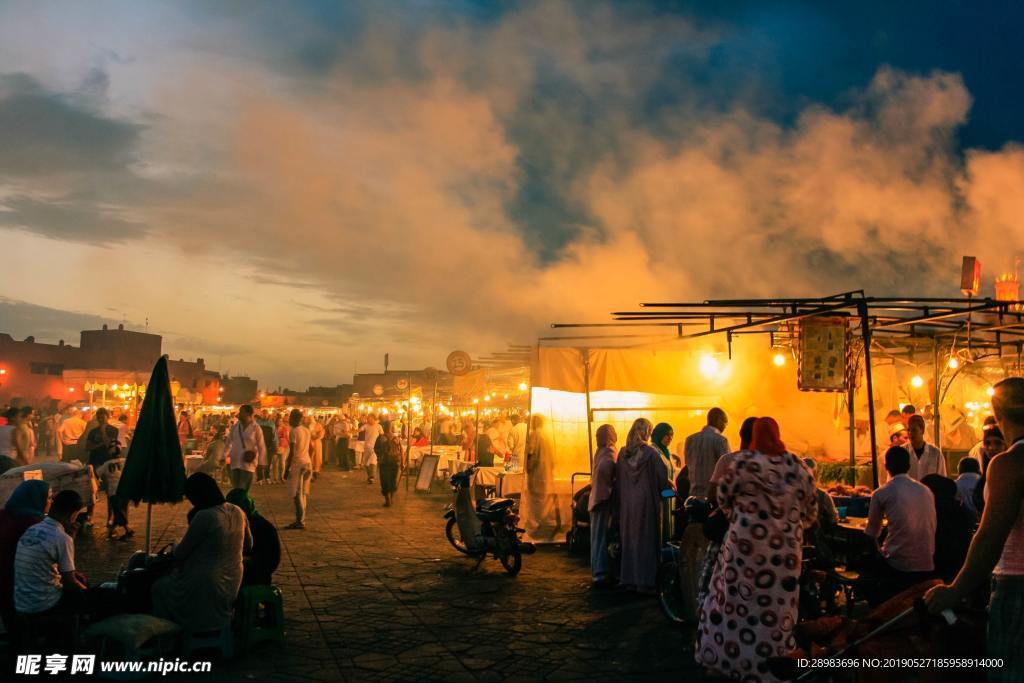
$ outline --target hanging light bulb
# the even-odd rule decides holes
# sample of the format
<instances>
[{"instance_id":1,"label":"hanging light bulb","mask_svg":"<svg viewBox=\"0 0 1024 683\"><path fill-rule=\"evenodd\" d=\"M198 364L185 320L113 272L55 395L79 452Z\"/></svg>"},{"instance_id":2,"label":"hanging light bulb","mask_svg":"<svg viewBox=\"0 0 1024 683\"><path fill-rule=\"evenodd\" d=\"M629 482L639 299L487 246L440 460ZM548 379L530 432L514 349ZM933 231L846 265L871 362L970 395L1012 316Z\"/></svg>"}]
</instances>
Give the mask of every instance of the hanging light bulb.
<instances>
[{"instance_id":1,"label":"hanging light bulb","mask_svg":"<svg viewBox=\"0 0 1024 683\"><path fill-rule=\"evenodd\" d=\"M960 364L959 360L955 357L951 357L947 364L949 368L954 370L959 368Z\"/></svg>"},{"instance_id":2,"label":"hanging light bulb","mask_svg":"<svg viewBox=\"0 0 1024 683\"><path fill-rule=\"evenodd\" d=\"M911 385L915 388L919 388L923 387L924 383L923 379L920 375L916 375L911 378Z\"/></svg>"},{"instance_id":3,"label":"hanging light bulb","mask_svg":"<svg viewBox=\"0 0 1024 683\"><path fill-rule=\"evenodd\" d=\"M719 372L719 363L713 356L705 355L700 359L700 370L703 375L708 378L714 377Z\"/></svg>"},{"instance_id":4,"label":"hanging light bulb","mask_svg":"<svg viewBox=\"0 0 1024 683\"><path fill-rule=\"evenodd\" d=\"M779 352L774 355L773 360L774 365L778 367L783 367L786 362L786 358L783 353Z\"/></svg>"},{"instance_id":5,"label":"hanging light bulb","mask_svg":"<svg viewBox=\"0 0 1024 683\"><path fill-rule=\"evenodd\" d=\"M994 396L995 392L994 388L990 386L986 390L986 394L990 397Z\"/></svg>"}]
</instances>

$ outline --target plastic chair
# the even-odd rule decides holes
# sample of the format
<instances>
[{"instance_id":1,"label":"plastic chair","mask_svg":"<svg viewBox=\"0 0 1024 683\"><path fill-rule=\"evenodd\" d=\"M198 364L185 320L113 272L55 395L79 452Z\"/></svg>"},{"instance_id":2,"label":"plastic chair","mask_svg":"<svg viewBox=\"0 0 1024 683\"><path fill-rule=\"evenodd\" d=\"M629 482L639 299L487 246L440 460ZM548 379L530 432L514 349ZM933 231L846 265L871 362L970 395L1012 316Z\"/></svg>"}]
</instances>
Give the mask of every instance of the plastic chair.
<instances>
[{"instance_id":1,"label":"plastic chair","mask_svg":"<svg viewBox=\"0 0 1024 683\"><path fill-rule=\"evenodd\" d=\"M284 628L283 597L281 592L276 586L262 585L250 585L242 588L239 595L238 626L242 650L265 641L284 642Z\"/></svg>"},{"instance_id":2,"label":"plastic chair","mask_svg":"<svg viewBox=\"0 0 1024 683\"><path fill-rule=\"evenodd\" d=\"M186 631L183 640L183 655L188 658L195 652L201 650L217 650L224 659L231 659L233 655L233 638L231 625L229 624L219 630L207 632Z\"/></svg>"}]
</instances>

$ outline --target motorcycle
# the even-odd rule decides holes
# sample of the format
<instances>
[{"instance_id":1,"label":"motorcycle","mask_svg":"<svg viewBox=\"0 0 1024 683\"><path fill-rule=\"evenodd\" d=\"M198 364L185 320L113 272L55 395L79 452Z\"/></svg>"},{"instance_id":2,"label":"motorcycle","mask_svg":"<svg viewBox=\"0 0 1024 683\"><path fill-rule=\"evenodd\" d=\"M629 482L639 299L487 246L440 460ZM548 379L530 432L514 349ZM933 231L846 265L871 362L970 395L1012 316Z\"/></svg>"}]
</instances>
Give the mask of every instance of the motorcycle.
<instances>
[{"instance_id":1,"label":"motorcycle","mask_svg":"<svg viewBox=\"0 0 1024 683\"><path fill-rule=\"evenodd\" d=\"M680 544L670 539L665 541L660 553L657 577L657 593L661 610L669 621L679 626L688 623L686 603L683 590L683 572L685 560L680 551ZM706 504L691 496L686 501L682 510L673 510L676 526L681 525L685 520L689 523L702 523L707 514ZM668 488L661 492L662 499L671 500L677 495L672 489Z\"/></svg>"},{"instance_id":2,"label":"motorcycle","mask_svg":"<svg viewBox=\"0 0 1024 683\"><path fill-rule=\"evenodd\" d=\"M472 480L478 468L475 464L463 471L455 474L449 479L454 495L454 502L447 506L445 512L446 525L445 534L450 544L459 552L477 559L477 568L489 554L499 560L508 574L514 576L521 570L523 554L534 554L535 548L532 543L521 541L519 535L525 531L518 527L519 516L513 500L508 498L487 498L474 502Z\"/></svg>"}]
</instances>

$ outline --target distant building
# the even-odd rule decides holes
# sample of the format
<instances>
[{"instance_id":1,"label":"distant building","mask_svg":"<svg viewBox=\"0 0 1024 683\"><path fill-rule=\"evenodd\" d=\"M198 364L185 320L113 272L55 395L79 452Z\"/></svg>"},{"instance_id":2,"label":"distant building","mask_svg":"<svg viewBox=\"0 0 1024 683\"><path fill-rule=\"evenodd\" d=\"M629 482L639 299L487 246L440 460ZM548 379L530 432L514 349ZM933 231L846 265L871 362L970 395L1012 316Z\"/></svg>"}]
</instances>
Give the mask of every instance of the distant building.
<instances>
[{"instance_id":1,"label":"distant building","mask_svg":"<svg viewBox=\"0 0 1024 683\"><path fill-rule=\"evenodd\" d=\"M107 405L133 405L132 394L148 382L153 366L162 353L162 339L160 335L126 330L122 324L113 330L104 325L102 329L82 331L78 347L65 344L63 339L56 344L37 343L33 336L17 342L8 334L0 333L0 404L29 405L48 408L67 403L101 403ZM181 359L168 362L176 402L196 404L216 404L221 397L219 373L206 369L204 360L200 358L193 362Z\"/></svg>"},{"instance_id":2,"label":"distant building","mask_svg":"<svg viewBox=\"0 0 1024 683\"><path fill-rule=\"evenodd\" d=\"M220 383L223 390L221 396L223 403L235 405L252 402L258 398L258 385L257 380L244 376L228 377L226 376L221 379Z\"/></svg>"}]
</instances>

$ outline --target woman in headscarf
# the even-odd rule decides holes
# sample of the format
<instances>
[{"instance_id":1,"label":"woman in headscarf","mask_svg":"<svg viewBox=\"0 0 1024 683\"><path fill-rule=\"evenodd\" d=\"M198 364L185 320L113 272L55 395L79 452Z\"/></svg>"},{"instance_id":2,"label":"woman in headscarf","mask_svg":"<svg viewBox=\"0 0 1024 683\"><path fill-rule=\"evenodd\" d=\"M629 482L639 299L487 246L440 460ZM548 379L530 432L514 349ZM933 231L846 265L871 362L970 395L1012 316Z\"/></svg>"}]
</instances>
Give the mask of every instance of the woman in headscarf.
<instances>
[{"instance_id":1,"label":"woman in headscarf","mask_svg":"<svg viewBox=\"0 0 1024 683\"><path fill-rule=\"evenodd\" d=\"M611 581L608 548L608 534L611 525L614 489L616 432L612 425L604 424L596 431L596 440L599 448L595 455L588 509L590 518L591 565L593 586L600 588L607 587Z\"/></svg>"},{"instance_id":2,"label":"woman in headscarf","mask_svg":"<svg viewBox=\"0 0 1024 683\"><path fill-rule=\"evenodd\" d=\"M655 426L651 435L651 442L659 451L668 473L668 481L665 488L675 488L676 472L671 451L669 447L674 437L674 429L667 423L662 422ZM671 539L672 529L672 499L662 499L662 539Z\"/></svg>"},{"instance_id":3,"label":"woman in headscarf","mask_svg":"<svg viewBox=\"0 0 1024 683\"><path fill-rule=\"evenodd\" d=\"M963 566L973 535L973 522L969 513L957 498L957 487L954 481L942 475L931 474L924 477L920 482L930 489L934 497L936 512L936 525L934 563L936 575L947 583L951 583Z\"/></svg>"},{"instance_id":4,"label":"woman in headscarf","mask_svg":"<svg viewBox=\"0 0 1024 683\"><path fill-rule=\"evenodd\" d=\"M616 484L622 549L620 583L622 587L644 594L655 594L659 551L662 539L662 491L668 487L668 473L661 452L649 443L652 432L652 422L640 417L632 425L624 448L620 450L616 463Z\"/></svg>"},{"instance_id":5,"label":"woman in headscarf","mask_svg":"<svg viewBox=\"0 0 1024 683\"><path fill-rule=\"evenodd\" d=\"M218 630L230 623L243 573L243 553L251 551L253 540L244 512L237 507L227 503L216 483L208 474L194 473L185 482L185 496L193 506L187 531L172 553L177 562L173 572L155 582L152 589L154 615L172 620L190 632L209 632Z\"/></svg>"},{"instance_id":6,"label":"woman in headscarf","mask_svg":"<svg viewBox=\"0 0 1024 683\"><path fill-rule=\"evenodd\" d=\"M786 655L797 647L792 633L797 620L803 531L817 519L817 500L813 478L797 457L787 451L780 437L778 424L771 418L759 418L754 426L750 452L736 459L719 484L717 493L719 504L730 517L731 523L716 564L709 591L700 609L695 659L713 675L749 681L775 681L767 666L768 658Z\"/></svg>"},{"instance_id":7,"label":"woman in headscarf","mask_svg":"<svg viewBox=\"0 0 1024 683\"><path fill-rule=\"evenodd\" d=\"M233 489L226 496L227 502L236 506L245 513L253 539L251 550L243 556L244 571L241 585L272 585L272 576L280 564L281 549L278 532L272 523L257 512L255 504L244 489Z\"/></svg>"},{"instance_id":8,"label":"woman in headscarf","mask_svg":"<svg viewBox=\"0 0 1024 683\"><path fill-rule=\"evenodd\" d=\"M29 527L41 522L49 510L50 498L50 485L42 480L27 480L18 485L12 493L0 514L0 613L8 633L13 633L15 612L13 598L14 576L14 563L18 542L23 534Z\"/></svg>"}]
</instances>

